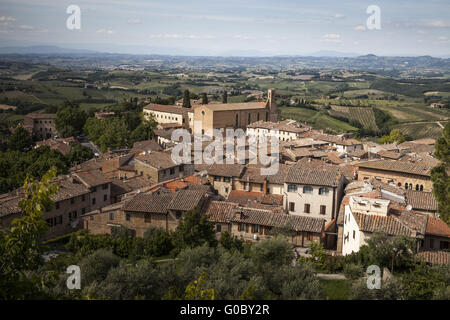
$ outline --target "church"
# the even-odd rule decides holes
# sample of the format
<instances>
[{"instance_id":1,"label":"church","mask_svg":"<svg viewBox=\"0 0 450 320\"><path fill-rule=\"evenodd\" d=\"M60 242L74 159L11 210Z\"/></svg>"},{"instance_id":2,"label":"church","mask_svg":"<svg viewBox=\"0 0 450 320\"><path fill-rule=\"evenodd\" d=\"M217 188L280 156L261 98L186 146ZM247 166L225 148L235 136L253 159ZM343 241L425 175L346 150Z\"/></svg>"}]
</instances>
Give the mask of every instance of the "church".
<instances>
[{"instance_id":1,"label":"church","mask_svg":"<svg viewBox=\"0 0 450 320\"><path fill-rule=\"evenodd\" d=\"M173 106L150 104L144 107L144 114L147 118L152 114L155 120L159 123L176 123L193 132L197 132L198 128L194 128L194 124L201 122L201 132L204 133L211 129L225 129L230 128L235 129L240 128L245 130L247 125L259 121L265 121L278 122L280 119L280 112L277 107L275 101L275 89L269 89L267 101L239 103L213 103L201 105L196 104L189 108L183 108L180 106Z\"/></svg>"}]
</instances>

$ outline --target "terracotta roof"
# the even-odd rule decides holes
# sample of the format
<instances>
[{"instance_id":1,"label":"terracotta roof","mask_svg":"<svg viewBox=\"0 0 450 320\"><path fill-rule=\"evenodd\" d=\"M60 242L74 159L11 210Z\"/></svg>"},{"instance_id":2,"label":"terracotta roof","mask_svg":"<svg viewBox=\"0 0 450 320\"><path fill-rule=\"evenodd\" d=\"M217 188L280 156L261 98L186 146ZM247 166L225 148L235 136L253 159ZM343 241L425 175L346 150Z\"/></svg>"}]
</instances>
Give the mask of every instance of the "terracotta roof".
<instances>
[{"instance_id":1,"label":"terracotta roof","mask_svg":"<svg viewBox=\"0 0 450 320\"><path fill-rule=\"evenodd\" d=\"M189 112L193 112L193 108L185 108L178 106L165 105L155 104L150 104L146 106L145 105L144 110L148 110L160 112L174 113L177 114L184 114Z\"/></svg>"},{"instance_id":2,"label":"terracotta roof","mask_svg":"<svg viewBox=\"0 0 450 320\"><path fill-rule=\"evenodd\" d=\"M213 164L212 166L207 169L208 175L214 176L235 177L240 177L244 170L244 166L239 164Z\"/></svg>"},{"instance_id":3,"label":"terracotta roof","mask_svg":"<svg viewBox=\"0 0 450 320\"><path fill-rule=\"evenodd\" d=\"M437 236L446 237L450 238L450 228L445 222L440 219L428 216L428 220L426 230L426 234L429 234Z\"/></svg>"},{"instance_id":4,"label":"terracotta roof","mask_svg":"<svg viewBox=\"0 0 450 320\"><path fill-rule=\"evenodd\" d=\"M398 215L390 214L386 216L381 216L372 214L368 214L356 212L352 212L355 219L361 231L368 232L375 232L382 231L392 235L405 235L415 237L417 233L421 235L425 235L426 218L425 216L405 211Z\"/></svg>"},{"instance_id":5,"label":"terracotta roof","mask_svg":"<svg viewBox=\"0 0 450 320\"><path fill-rule=\"evenodd\" d=\"M155 140L146 140L142 141L138 141L133 144L133 147L130 152L135 153L139 153L144 151L148 152L149 150L154 151L161 151L163 150Z\"/></svg>"},{"instance_id":6,"label":"terracotta roof","mask_svg":"<svg viewBox=\"0 0 450 320\"><path fill-rule=\"evenodd\" d=\"M430 171L433 168L425 163L415 162L391 160L377 160L375 161L362 162L356 165L360 168L365 168L379 170L398 172L414 174L425 176L430 176Z\"/></svg>"},{"instance_id":7,"label":"terracotta roof","mask_svg":"<svg viewBox=\"0 0 450 320\"><path fill-rule=\"evenodd\" d=\"M198 206L205 195L205 191L201 190L179 190L175 195L175 196L169 204L168 207L169 210L186 211L193 209Z\"/></svg>"},{"instance_id":8,"label":"terracotta roof","mask_svg":"<svg viewBox=\"0 0 450 320\"><path fill-rule=\"evenodd\" d=\"M297 231L304 231L316 233L321 233L325 223L324 219L276 213L269 210L265 210L252 208L239 207L239 204L229 202L211 201L205 214L209 215L211 221L225 223L233 222L240 223L252 224L270 227L284 227L288 226ZM238 218L236 217L237 213L243 213Z\"/></svg>"},{"instance_id":9,"label":"terracotta roof","mask_svg":"<svg viewBox=\"0 0 450 320\"><path fill-rule=\"evenodd\" d=\"M264 183L265 179L266 179L264 175L263 177L261 174L261 170L260 168L250 167L245 167L243 175L238 179L244 182Z\"/></svg>"},{"instance_id":10,"label":"terracotta roof","mask_svg":"<svg viewBox=\"0 0 450 320\"><path fill-rule=\"evenodd\" d=\"M166 169L177 166L172 160L170 154L159 152L151 152L150 154L142 155L144 156L139 156L135 158L136 161L140 161L151 166L156 169L160 170L161 169Z\"/></svg>"},{"instance_id":11,"label":"terracotta roof","mask_svg":"<svg viewBox=\"0 0 450 320\"><path fill-rule=\"evenodd\" d=\"M438 205L436 200L431 192L426 192L411 190L405 190L406 199L407 203L411 205L413 209L426 210L433 211L437 211L437 207Z\"/></svg>"},{"instance_id":12,"label":"terracotta roof","mask_svg":"<svg viewBox=\"0 0 450 320\"><path fill-rule=\"evenodd\" d=\"M218 111L239 110L244 110L261 109L265 108L266 104L266 102L245 102L241 103L227 103L223 104L223 103L212 104L202 105L202 107L205 107L213 111Z\"/></svg>"},{"instance_id":13,"label":"terracotta roof","mask_svg":"<svg viewBox=\"0 0 450 320\"><path fill-rule=\"evenodd\" d=\"M237 203L242 206L247 206L249 200L250 201L255 201L259 202L263 200L264 194L261 192L253 192L238 190L232 190L229 194L227 200L227 201L235 203Z\"/></svg>"},{"instance_id":14,"label":"terracotta roof","mask_svg":"<svg viewBox=\"0 0 450 320\"><path fill-rule=\"evenodd\" d=\"M421 251L423 252L419 252L416 256L421 260L431 264L450 264L450 252L446 251Z\"/></svg>"},{"instance_id":15,"label":"terracotta roof","mask_svg":"<svg viewBox=\"0 0 450 320\"><path fill-rule=\"evenodd\" d=\"M5 194L6 195L1 195L0 202L0 217L1 217L16 213L20 213L21 211L18 205L21 199L22 200L23 199L23 195L19 195Z\"/></svg>"},{"instance_id":16,"label":"terracotta roof","mask_svg":"<svg viewBox=\"0 0 450 320\"><path fill-rule=\"evenodd\" d=\"M93 187L112 182L111 181L111 179L102 174L99 170L91 170L87 171L80 171L73 174L89 187Z\"/></svg>"},{"instance_id":17,"label":"terracotta roof","mask_svg":"<svg viewBox=\"0 0 450 320\"><path fill-rule=\"evenodd\" d=\"M286 183L293 183L306 185L327 186L337 186L339 182L341 175L338 169L334 171L316 170L296 168L290 168L285 180Z\"/></svg>"},{"instance_id":18,"label":"terracotta roof","mask_svg":"<svg viewBox=\"0 0 450 320\"><path fill-rule=\"evenodd\" d=\"M279 122L275 122L265 121L259 120L261 121L254 122L248 125L247 124L247 128L261 129L276 130L288 132L298 133L308 131L310 127L296 126L295 123L297 122L292 123L292 121L287 120Z\"/></svg>"},{"instance_id":19,"label":"terracotta roof","mask_svg":"<svg viewBox=\"0 0 450 320\"><path fill-rule=\"evenodd\" d=\"M396 160L400 159L403 155L401 153L390 151L384 150L382 150L377 153L380 156L384 158L394 159Z\"/></svg>"},{"instance_id":20,"label":"terracotta roof","mask_svg":"<svg viewBox=\"0 0 450 320\"><path fill-rule=\"evenodd\" d=\"M168 206L170 202L176 196L171 193L157 193L151 194L143 193L139 193L131 199L126 202L123 208L125 211L140 212L158 213L165 214L167 213Z\"/></svg>"},{"instance_id":21,"label":"terracotta roof","mask_svg":"<svg viewBox=\"0 0 450 320\"><path fill-rule=\"evenodd\" d=\"M38 113L31 113L24 116L33 119L54 119L56 118L56 114L52 114Z\"/></svg>"}]
</instances>

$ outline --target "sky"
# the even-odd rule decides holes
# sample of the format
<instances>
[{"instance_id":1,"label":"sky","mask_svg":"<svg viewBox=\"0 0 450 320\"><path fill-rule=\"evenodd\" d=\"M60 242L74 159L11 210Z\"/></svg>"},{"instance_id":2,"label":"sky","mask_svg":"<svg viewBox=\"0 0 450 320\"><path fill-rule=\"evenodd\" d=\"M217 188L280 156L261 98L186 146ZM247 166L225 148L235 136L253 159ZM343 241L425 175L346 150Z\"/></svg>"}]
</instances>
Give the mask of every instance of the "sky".
<instances>
[{"instance_id":1,"label":"sky","mask_svg":"<svg viewBox=\"0 0 450 320\"><path fill-rule=\"evenodd\" d=\"M85 49L108 52L140 54L221 55L305 55L326 51L356 54L450 56L450 0L369 1L343 0L338 1L264 0L190 0L41 0L0 0L0 46L54 45L74 49ZM77 5L80 9L81 29L67 29L66 22L70 15L66 12L68 5ZM369 29L366 22L370 16L366 11L370 5L376 5L380 10L380 29Z\"/></svg>"}]
</instances>

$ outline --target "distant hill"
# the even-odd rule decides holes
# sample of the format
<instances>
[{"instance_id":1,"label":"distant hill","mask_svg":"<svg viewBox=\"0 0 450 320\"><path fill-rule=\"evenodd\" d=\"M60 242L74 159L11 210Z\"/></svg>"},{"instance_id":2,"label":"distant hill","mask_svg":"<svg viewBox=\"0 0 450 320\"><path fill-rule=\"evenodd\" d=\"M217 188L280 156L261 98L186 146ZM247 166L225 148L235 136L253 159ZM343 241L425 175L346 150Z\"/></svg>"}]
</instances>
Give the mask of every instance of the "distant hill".
<instances>
[{"instance_id":1,"label":"distant hill","mask_svg":"<svg viewBox=\"0 0 450 320\"><path fill-rule=\"evenodd\" d=\"M64 48L56 46L43 45L41 46L26 46L22 47L18 46L0 47L0 54L89 54L96 53L95 51L79 49L72 49Z\"/></svg>"}]
</instances>

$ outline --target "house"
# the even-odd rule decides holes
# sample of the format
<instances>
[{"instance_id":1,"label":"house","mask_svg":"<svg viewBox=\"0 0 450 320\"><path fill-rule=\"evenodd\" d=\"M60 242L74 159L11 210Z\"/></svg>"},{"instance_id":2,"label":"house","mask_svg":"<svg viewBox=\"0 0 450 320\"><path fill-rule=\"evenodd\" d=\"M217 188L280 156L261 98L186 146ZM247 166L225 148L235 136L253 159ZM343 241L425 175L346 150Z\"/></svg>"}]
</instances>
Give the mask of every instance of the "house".
<instances>
[{"instance_id":1,"label":"house","mask_svg":"<svg viewBox=\"0 0 450 320\"><path fill-rule=\"evenodd\" d=\"M427 217L407 210L392 210L390 207L390 200L350 196L344 206L344 211L339 216L337 224L341 226L338 238L338 249L344 256L359 251L360 247L366 244L368 239L376 232L384 232L391 236L402 235L412 237L417 239L417 247L420 248L420 242L424 239L427 221Z\"/></svg>"},{"instance_id":2,"label":"house","mask_svg":"<svg viewBox=\"0 0 450 320\"><path fill-rule=\"evenodd\" d=\"M231 191L235 189L235 180L241 177L244 172L245 166L238 164L212 164L207 170L208 175L211 184L215 190L217 190L218 194L226 198Z\"/></svg>"},{"instance_id":3,"label":"house","mask_svg":"<svg viewBox=\"0 0 450 320\"><path fill-rule=\"evenodd\" d=\"M41 146L48 146L50 149L60 151L63 155L67 155L72 149L72 144L77 143L74 137L69 137L67 138L59 138L55 139L53 138L40 141L37 142L35 148L39 148Z\"/></svg>"},{"instance_id":4,"label":"house","mask_svg":"<svg viewBox=\"0 0 450 320\"><path fill-rule=\"evenodd\" d=\"M450 250L450 228L445 222L438 218L430 217L432 216L427 216L427 224L425 232L425 237L421 245L420 249L424 251L437 250Z\"/></svg>"},{"instance_id":5,"label":"house","mask_svg":"<svg viewBox=\"0 0 450 320\"><path fill-rule=\"evenodd\" d=\"M280 141L291 141L296 140L301 138L301 134L310 130L312 128L300 125L294 120L288 120L290 119L279 122L275 122L265 121L261 120L247 125L246 134L247 136L264 137L272 136L277 138Z\"/></svg>"},{"instance_id":6,"label":"house","mask_svg":"<svg viewBox=\"0 0 450 320\"><path fill-rule=\"evenodd\" d=\"M51 199L54 203L53 207L49 210L44 212L43 218L48 224L50 228L48 232L43 236L45 240L60 236L78 230L81 226L79 218L85 213L102 206L109 205L110 197L110 181L106 179L96 176L97 182L93 183L90 179L89 174L84 173L77 175L74 174L65 176L59 176L52 182L58 185L59 189L56 195L52 196ZM22 216L21 210L19 207L19 203L25 196L24 188L21 188L7 194L0 195L0 225L3 227L10 227L13 220Z\"/></svg>"},{"instance_id":7,"label":"house","mask_svg":"<svg viewBox=\"0 0 450 320\"><path fill-rule=\"evenodd\" d=\"M143 155L135 157L134 162L134 166L137 174L156 183L172 179L181 177L185 175L190 175L193 171L193 165L187 165L182 163L178 164L173 161L169 153L157 152L151 152Z\"/></svg>"},{"instance_id":8,"label":"house","mask_svg":"<svg viewBox=\"0 0 450 320\"><path fill-rule=\"evenodd\" d=\"M185 212L198 208L202 209L207 204L208 198L207 192L203 190L181 190L174 192L159 190L152 193L138 193L124 201L89 212L82 216L84 229L88 230L91 234L112 234L115 228L119 228L123 227L128 229L133 236L142 237L149 228L161 228L167 231L174 231L178 226L180 220Z\"/></svg>"},{"instance_id":9,"label":"house","mask_svg":"<svg viewBox=\"0 0 450 320\"><path fill-rule=\"evenodd\" d=\"M436 215L437 211L438 204L432 192L424 192L412 190L407 189L409 190L405 190L405 195L406 203L411 206L414 211L427 214L433 217Z\"/></svg>"},{"instance_id":10,"label":"house","mask_svg":"<svg viewBox=\"0 0 450 320\"><path fill-rule=\"evenodd\" d=\"M23 128L27 130L33 138L33 139L40 140L48 139L54 137L57 133L54 122L56 118L56 114L31 113L24 116Z\"/></svg>"},{"instance_id":11,"label":"house","mask_svg":"<svg viewBox=\"0 0 450 320\"><path fill-rule=\"evenodd\" d=\"M356 165L358 168L358 180L365 180L373 178L389 184L394 184L400 187L404 187L405 189L421 191L431 192L432 188L431 173L432 166L425 162L401 160L376 160L374 161L362 162Z\"/></svg>"},{"instance_id":12,"label":"house","mask_svg":"<svg viewBox=\"0 0 450 320\"><path fill-rule=\"evenodd\" d=\"M312 241L321 242L325 220L320 218L307 217L286 215L282 213L275 213L269 210L242 207L235 203L216 201L211 201L205 213L209 216L209 220L216 224L216 231L219 237L222 232L227 231L233 236L241 239L247 242L256 242L270 237L274 228L280 228L291 232L291 236L287 240L296 246L306 247L310 245Z\"/></svg>"},{"instance_id":13,"label":"house","mask_svg":"<svg viewBox=\"0 0 450 320\"><path fill-rule=\"evenodd\" d=\"M284 208L289 214L307 216L318 218L325 219L327 223L336 217L339 209L340 200L342 197L344 189L345 178L338 168L334 170L317 170L291 167L287 172L284 183Z\"/></svg>"}]
</instances>

